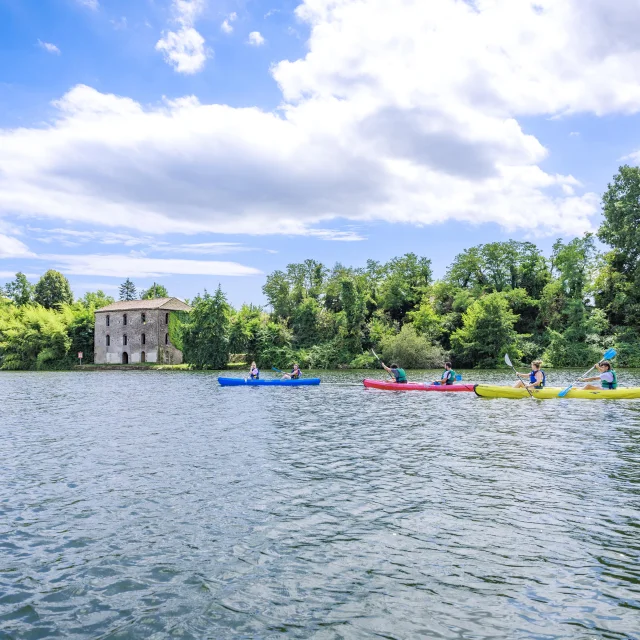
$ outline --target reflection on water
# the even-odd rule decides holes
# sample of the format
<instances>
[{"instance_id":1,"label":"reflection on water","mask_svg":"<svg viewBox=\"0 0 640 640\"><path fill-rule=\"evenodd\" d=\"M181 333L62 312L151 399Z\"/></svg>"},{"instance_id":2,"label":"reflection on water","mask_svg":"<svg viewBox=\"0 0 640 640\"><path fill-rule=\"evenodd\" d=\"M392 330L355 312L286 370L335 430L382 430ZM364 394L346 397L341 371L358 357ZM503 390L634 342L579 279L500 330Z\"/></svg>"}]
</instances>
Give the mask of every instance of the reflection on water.
<instances>
[{"instance_id":1,"label":"reflection on water","mask_svg":"<svg viewBox=\"0 0 640 640\"><path fill-rule=\"evenodd\" d=\"M484 400L470 394L400 393L364 390L356 373L324 373L320 388L218 388L214 375L193 373L101 372L46 374L1 374L2 404L0 446L0 638L96 637L123 638L175 637L188 638L640 638L640 401ZM510 384L509 375L474 371L464 379ZM553 383L563 387L576 373L555 374ZM625 382L640 384L640 377L625 372Z\"/></svg>"}]
</instances>

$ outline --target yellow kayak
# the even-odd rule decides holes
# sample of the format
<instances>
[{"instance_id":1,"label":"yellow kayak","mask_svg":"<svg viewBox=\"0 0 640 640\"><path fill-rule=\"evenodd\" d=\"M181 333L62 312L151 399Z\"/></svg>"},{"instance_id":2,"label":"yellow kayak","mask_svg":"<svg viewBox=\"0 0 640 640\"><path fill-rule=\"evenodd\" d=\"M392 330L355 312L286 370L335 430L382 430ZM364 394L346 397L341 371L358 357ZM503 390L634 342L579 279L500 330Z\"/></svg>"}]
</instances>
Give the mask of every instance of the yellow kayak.
<instances>
[{"instance_id":1,"label":"yellow kayak","mask_svg":"<svg viewBox=\"0 0 640 640\"><path fill-rule=\"evenodd\" d=\"M640 399L640 388L619 388L612 390L586 390L579 388L572 388L564 398L593 399ZM480 397L491 398L511 398L516 399L529 397L527 390L523 388L516 388L508 386L487 385L477 384L474 388L475 393ZM562 388L547 387L540 390L531 390L535 399L547 399L558 398L558 394L564 389Z\"/></svg>"}]
</instances>

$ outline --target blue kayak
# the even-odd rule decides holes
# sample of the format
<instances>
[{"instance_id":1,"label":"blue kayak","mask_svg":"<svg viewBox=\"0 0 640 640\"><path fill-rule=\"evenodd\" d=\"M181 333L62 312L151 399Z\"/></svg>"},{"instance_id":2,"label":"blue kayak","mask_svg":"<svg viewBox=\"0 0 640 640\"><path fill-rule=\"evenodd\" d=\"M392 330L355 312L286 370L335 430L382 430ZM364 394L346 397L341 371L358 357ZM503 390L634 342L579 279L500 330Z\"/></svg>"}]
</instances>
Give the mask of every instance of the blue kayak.
<instances>
[{"instance_id":1,"label":"blue kayak","mask_svg":"<svg viewBox=\"0 0 640 640\"><path fill-rule=\"evenodd\" d=\"M297 379L292 380L284 379L273 379L267 380L257 379L229 378L219 377L218 380L221 386L302 386L319 385L321 380L317 378Z\"/></svg>"}]
</instances>

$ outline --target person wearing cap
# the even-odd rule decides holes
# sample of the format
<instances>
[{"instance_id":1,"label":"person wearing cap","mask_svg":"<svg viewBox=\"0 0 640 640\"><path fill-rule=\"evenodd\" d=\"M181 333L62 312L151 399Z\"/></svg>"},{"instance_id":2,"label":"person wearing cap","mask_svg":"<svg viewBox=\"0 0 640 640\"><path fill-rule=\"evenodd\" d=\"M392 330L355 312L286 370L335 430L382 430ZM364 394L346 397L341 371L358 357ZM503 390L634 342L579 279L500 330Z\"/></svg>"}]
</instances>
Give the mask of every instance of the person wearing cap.
<instances>
[{"instance_id":1,"label":"person wearing cap","mask_svg":"<svg viewBox=\"0 0 640 640\"><path fill-rule=\"evenodd\" d=\"M580 381L585 382L600 381L600 386L593 384L586 384L582 389L589 390L596 390L605 389L612 390L618 388L618 381L616 372L612 368L611 363L607 360L603 360L595 366L600 372L598 376L585 378L581 378Z\"/></svg>"}]
</instances>

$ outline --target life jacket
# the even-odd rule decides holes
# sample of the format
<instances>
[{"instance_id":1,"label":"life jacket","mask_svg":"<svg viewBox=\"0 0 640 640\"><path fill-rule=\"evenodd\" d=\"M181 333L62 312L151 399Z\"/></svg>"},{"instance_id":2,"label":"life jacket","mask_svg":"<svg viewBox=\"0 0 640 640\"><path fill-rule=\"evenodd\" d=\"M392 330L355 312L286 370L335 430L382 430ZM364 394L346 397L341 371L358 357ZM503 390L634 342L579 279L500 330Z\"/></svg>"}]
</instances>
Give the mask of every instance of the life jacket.
<instances>
[{"instance_id":1,"label":"life jacket","mask_svg":"<svg viewBox=\"0 0 640 640\"><path fill-rule=\"evenodd\" d=\"M406 373L403 368L399 368L395 369L391 369L396 381L396 383L406 383L407 381Z\"/></svg>"},{"instance_id":2,"label":"life jacket","mask_svg":"<svg viewBox=\"0 0 640 640\"><path fill-rule=\"evenodd\" d=\"M250 373L251 380L252 379L259 379L259 370L256 366L256 368L252 369Z\"/></svg>"},{"instance_id":3,"label":"life jacket","mask_svg":"<svg viewBox=\"0 0 640 640\"><path fill-rule=\"evenodd\" d=\"M444 381L445 385L453 385L456 379L456 372L453 369L449 370L445 370L440 378Z\"/></svg>"},{"instance_id":4,"label":"life jacket","mask_svg":"<svg viewBox=\"0 0 640 640\"><path fill-rule=\"evenodd\" d=\"M611 390L616 389L618 385L616 372L612 369L611 368L609 372L613 374L613 381L611 382L602 381L602 385L603 389L607 389Z\"/></svg>"},{"instance_id":5,"label":"life jacket","mask_svg":"<svg viewBox=\"0 0 640 640\"><path fill-rule=\"evenodd\" d=\"M544 388L544 387L546 383L546 374L542 369L538 370L541 372L543 377L542 382L539 386L537 383L537 379L536 377L537 371L532 370L529 375L530 375L530 384L536 385L535 389L536 388Z\"/></svg>"},{"instance_id":6,"label":"life jacket","mask_svg":"<svg viewBox=\"0 0 640 640\"><path fill-rule=\"evenodd\" d=\"M297 379L301 377L302 373L300 369L298 367L297 372L297 374L295 369L292 370L291 375L291 379Z\"/></svg>"}]
</instances>

